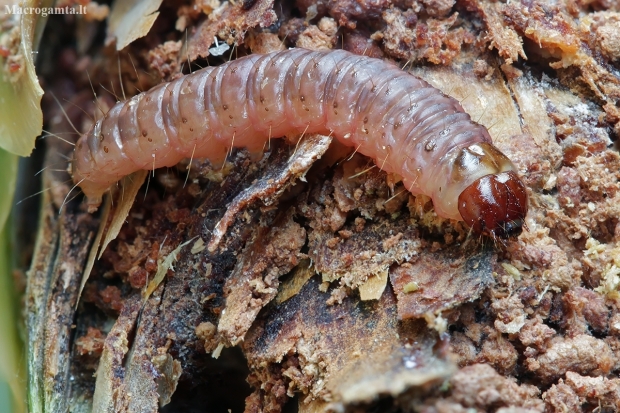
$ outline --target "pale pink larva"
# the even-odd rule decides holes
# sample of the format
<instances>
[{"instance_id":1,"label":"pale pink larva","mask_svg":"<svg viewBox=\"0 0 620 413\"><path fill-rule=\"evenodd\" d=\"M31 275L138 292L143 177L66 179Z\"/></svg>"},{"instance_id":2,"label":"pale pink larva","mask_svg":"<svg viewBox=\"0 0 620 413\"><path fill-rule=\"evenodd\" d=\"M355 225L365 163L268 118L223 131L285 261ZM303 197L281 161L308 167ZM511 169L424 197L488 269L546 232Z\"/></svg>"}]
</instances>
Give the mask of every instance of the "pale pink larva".
<instances>
[{"instance_id":1,"label":"pale pink larva","mask_svg":"<svg viewBox=\"0 0 620 413\"><path fill-rule=\"evenodd\" d=\"M74 182L80 186L92 212L99 206L103 194L122 177L141 169L150 169L174 165L184 158L207 158L221 163L231 147L245 147L254 152L261 151L267 139L297 133L331 134L341 142L372 158L383 170L402 175L405 187L414 194L424 194L431 197L437 214L443 217L466 221L476 232L501 237L519 234L527 211L526 191L511 162L493 146L487 129L471 120L458 102L416 77L387 62L342 51L315 51L294 49L265 55L250 55L217 67L209 67L147 91L117 104L77 142L72 166Z\"/></svg>"}]
</instances>

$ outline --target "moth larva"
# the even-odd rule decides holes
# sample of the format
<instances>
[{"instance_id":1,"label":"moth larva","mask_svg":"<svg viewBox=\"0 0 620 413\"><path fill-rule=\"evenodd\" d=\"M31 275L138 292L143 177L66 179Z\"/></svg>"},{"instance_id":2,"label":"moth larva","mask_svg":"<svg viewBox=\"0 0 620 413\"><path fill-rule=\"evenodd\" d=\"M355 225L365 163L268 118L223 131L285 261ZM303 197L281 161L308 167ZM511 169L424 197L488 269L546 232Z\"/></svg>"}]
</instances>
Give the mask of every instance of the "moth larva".
<instances>
[{"instance_id":1,"label":"moth larva","mask_svg":"<svg viewBox=\"0 0 620 413\"><path fill-rule=\"evenodd\" d=\"M293 49L264 55L250 55L216 67L209 67L152 89L117 104L77 142L72 166L73 178L85 194L90 211L95 211L100 204L103 193L122 177L136 171L174 165L184 158L199 157L222 163L231 147L246 147L252 152L261 152L267 139L297 133L315 133L330 134L343 143L372 158L381 169L401 175L405 186L411 193L431 196L437 215L464 221L476 232L496 237L519 235L527 210L526 190L511 161L493 146L488 130L472 120L455 99L447 96L424 81L382 60L352 54L342 50L322 51Z\"/></svg>"}]
</instances>

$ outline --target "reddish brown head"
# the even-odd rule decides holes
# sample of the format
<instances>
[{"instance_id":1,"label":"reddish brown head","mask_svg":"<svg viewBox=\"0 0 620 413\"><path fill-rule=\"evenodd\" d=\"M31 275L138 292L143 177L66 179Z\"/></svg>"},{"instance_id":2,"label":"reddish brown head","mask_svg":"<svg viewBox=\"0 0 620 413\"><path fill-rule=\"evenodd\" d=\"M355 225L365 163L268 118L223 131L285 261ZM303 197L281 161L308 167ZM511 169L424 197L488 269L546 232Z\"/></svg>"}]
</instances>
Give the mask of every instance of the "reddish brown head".
<instances>
[{"instance_id":1,"label":"reddish brown head","mask_svg":"<svg viewBox=\"0 0 620 413\"><path fill-rule=\"evenodd\" d=\"M517 174L513 170L496 174L487 175L477 180L465 189L460 195L458 201L459 211L463 219L476 233L488 235L495 239L500 238L504 239L517 236L521 233L528 207L526 188Z\"/></svg>"}]
</instances>

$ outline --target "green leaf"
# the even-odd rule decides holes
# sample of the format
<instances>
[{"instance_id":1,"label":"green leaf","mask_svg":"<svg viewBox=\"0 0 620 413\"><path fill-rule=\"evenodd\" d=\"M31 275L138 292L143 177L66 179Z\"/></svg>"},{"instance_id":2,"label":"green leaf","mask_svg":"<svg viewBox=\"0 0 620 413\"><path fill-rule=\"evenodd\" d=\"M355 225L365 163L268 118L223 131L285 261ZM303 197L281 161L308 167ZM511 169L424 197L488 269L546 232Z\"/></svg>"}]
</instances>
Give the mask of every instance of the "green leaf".
<instances>
[{"instance_id":1,"label":"green leaf","mask_svg":"<svg viewBox=\"0 0 620 413\"><path fill-rule=\"evenodd\" d=\"M12 54L6 58L0 58L0 147L12 153L23 156L29 156L34 147L36 137L41 134L43 121L40 104L43 91L39 84L34 67L32 48L35 40L35 31L39 17L34 14L24 14L20 15L12 15L10 19L3 24L8 27L13 23L13 28L0 33L0 44L14 44L13 40L16 36L19 41L18 47L8 51ZM20 69L13 73L7 62L11 58ZM24 2L23 6L30 6L33 1ZM42 20L39 24L45 24Z\"/></svg>"},{"instance_id":2,"label":"green leaf","mask_svg":"<svg viewBox=\"0 0 620 413\"><path fill-rule=\"evenodd\" d=\"M12 411L16 413L26 411L25 400L25 388L26 378L23 368L25 363L22 352L22 347L17 330L19 314L17 310L17 302L11 274L10 246L9 227L6 223L13 203L17 173L18 157L0 149L0 298L0 388L4 383L9 389L13 396ZM11 411L10 398L0 398L0 411ZM5 403L9 405L1 405Z\"/></svg>"}]
</instances>

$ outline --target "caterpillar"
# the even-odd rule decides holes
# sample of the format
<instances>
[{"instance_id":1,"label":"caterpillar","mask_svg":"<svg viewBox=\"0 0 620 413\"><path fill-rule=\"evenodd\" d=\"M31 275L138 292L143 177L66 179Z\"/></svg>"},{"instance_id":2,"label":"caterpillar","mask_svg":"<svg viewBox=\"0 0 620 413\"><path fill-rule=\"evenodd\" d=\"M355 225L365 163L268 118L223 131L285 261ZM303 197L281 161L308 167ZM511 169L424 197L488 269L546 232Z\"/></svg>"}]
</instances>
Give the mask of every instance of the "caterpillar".
<instances>
[{"instance_id":1,"label":"caterpillar","mask_svg":"<svg viewBox=\"0 0 620 413\"><path fill-rule=\"evenodd\" d=\"M207 158L214 163L224 162L231 147L244 147L253 153L261 153L268 139L292 134L317 133L333 135L339 141L374 160L383 171L399 174L410 193L430 196L437 214L442 217L465 221L476 233L498 238L520 235L528 207L526 189L511 161L494 146L486 128L474 122L457 101L392 63L339 50L325 51L292 49L263 55L249 55L216 67L208 67L170 82L161 84L116 105L77 141L71 168L74 182L83 191L90 212L96 211L105 192L122 177L136 171L175 165L183 158L196 157Z\"/></svg>"}]
</instances>

